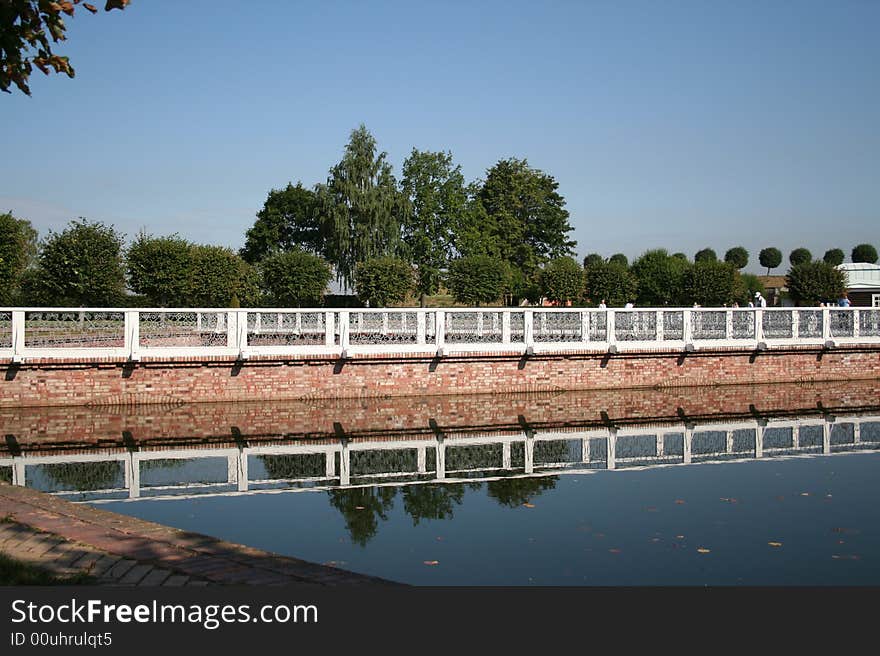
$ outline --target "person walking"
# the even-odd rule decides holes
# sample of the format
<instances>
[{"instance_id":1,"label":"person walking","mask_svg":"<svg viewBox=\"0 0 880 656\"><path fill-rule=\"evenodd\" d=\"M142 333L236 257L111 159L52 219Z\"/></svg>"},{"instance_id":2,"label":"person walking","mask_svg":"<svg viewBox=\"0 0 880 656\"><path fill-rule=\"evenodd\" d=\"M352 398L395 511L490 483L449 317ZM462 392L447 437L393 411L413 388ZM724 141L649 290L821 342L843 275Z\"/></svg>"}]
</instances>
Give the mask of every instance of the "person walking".
<instances>
[{"instance_id":1,"label":"person walking","mask_svg":"<svg viewBox=\"0 0 880 656\"><path fill-rule=\"evenodd\" d=\"M755 295L755 305L762 308L767 306L766 300L760 292L756 290Z\"/></svg>"},{"instance_id":2,"label":"person walking","mask_svg":"<svg viewBox=\"0 0 880 656\"><path fill-rule=\"evenodd\" d=\"M851 307L851 303L848 297L847 292L844 292L841 297L838 301L838 306L843 307Z\"/></svg>"}]
</instances>

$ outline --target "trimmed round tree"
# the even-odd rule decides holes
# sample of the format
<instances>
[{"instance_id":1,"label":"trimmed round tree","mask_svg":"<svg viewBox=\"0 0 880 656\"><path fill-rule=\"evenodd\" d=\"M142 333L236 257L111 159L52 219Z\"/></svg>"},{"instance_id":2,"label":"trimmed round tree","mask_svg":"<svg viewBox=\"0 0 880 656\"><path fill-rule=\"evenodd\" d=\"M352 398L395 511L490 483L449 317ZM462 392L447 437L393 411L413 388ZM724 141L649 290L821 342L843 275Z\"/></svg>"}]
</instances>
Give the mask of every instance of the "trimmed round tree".
<instances>
[{"instance_id":1,"label":"trimmed round tree","mask_svg":"<svg viewBox=\"0 0 880 656\"><path fill-rule=\"evenodd\" d=\"M678 305L682 303L684 276L691 264L686 260L670 256L665 249L654 249L646 252L634 261L631 270L638 280L638 304L644 306L661 306Z\"/></svg>"},{"instance_id":2,"label":"trimmed round tree","mask_svg":"<svg viewBox=\"0 0 880 656\"><path fill-rule=\"evenodd\" d=\"M851 254L852 260L855 263L868 263L875 264L878 260L878 254L876 249L873 245L865 243L866 244L860 244L854 247Z\"/></svg>"},{"instance_id":3,"label":"trimmed round tree","mask_svg":"<svg viewBox=\"0 0 880 656\"><path fill-rule=\"evenodd\" d=\"M684 299L688 304L693 303L708 307L719 306L734 302L737 290L737 271L734 266L726 262L710 261L695 262L684 275Z\"/></svg>"},{"instance_id":4,"label":"trimmed round tree","mask_svg":"<svg viewBox=\"0 0 880 656\"><path fill-rule=\"evenodd\" d=\"M705 248L698 251L694 256L694 262L714 262L718 260L716 252L710 248Z\"/></svg>"},{"instance_id":5,"label":"trimmed round tree","mask_svg":"<svg viewBox=\"0 0 880 656\"><path fill-rule=\"evenodd\" d=\"M611 263L617 264L624 267L628 267L629 263L628 259L626 255L622 253L615 253L607 260Z\"/></svg>"},{"instance_id":6,"label":"trimmed round tree","mask_svg":"<svg viewBox=\"0 0 880 656\"><path fill-rule=\"evenodd\" d=\"M190 277L191 252L192 244L175 234L167 237L153 237L141 231L126 253L126 265L130 289L137 294L143 295L150 305L179 307L186 304L188 286Z\"/></svg>"},{"instance_id":7,"label":"trimmed round tree","mask_svg":"<svg viewBox=\"0 0 880 656\"><path fill-rule=\"evenodd\" d=\"M589 267L594 265L603 263L605 260L600 254L596 253L590 253L584 258L583 262L583 266L585 269Z\"/></svg>"},{"instance_id":8,"label":"trimmed round tree","mask_svg":"<svg viewBox=\"0 0 880 656\"><path fill-rule=\"evenodd\" d=\"M384 307L391 303L403 301L414 286L414 273L411 265L402 259L388 256L384 256L367 260L356 265L355 272L355 291L362 302L368 303L372 307Z\"/></svg>"},{"instance_id":9,"label":"trimmed round tree","mask_svg":"<svg viewBox=\"0 0 880 656\"><path fill-rule=\"evenodd\" d=\"M489 303L497 301L503 295L507 282L507 269L503 261L490 256L476 255L461 258L451 263L448 279L448 287L456 301L465 304L478 306L482 303Z\"/></svg>"},{"instance_id":10,"label":"trimmed round tree","mask_svg":"<svg viewBox=\"0 0 880 656\"><path fill-rule=\"evenodd\" d=\"M838 299L846 291L847 280L845 272L824 261L812 261L795 265L790 270L786 279L790 295L799 305L810 306L815 306L822 302L832 302Z\"/></svg>"},{"instance_id":11,"label":"trimmed round tree","mask_svg":"<svg viewBox=\"0 0 880 656\"><path fill-rule=\"evenodd\" d=\"M682 252L677 252L672 255L673 259L674 258L686 261L688 261L688 258L686 254Z\"/></svg>"},{"instance_id":12,"label":"trimmed round tree","mask_svg":"<svg viewBox=\"0 0 880 656\"><path fill-rule=\"evenodd\" d=\"M609 262L585 270L585 297L591 303L597 305L603 300L611 307L622 306L626 303L635 299L638 291L638 281L628 268L624 267L617 263Z\"/></svg>"},{"instance_id":13,"label":"trimmed round tree","mask_svg":"<svg viewBox=\"0 0 880 656\"><path fill-rule=\"evenodd\" d=\"M730 249L725 253L724 260L725 262L730 264L736 269L740 270L746 267L748 263L749 257L748 251L743 246L738 246Z\"/></svg>"},{"instance_id":14,"label":"trimmed round tree","mask_svg":"<svg viewBox=\"0 0 880 656\"><path fill-rule=\"evenodd\" d=\"M823 257L823 261L834 266L838 266L842 264L844 260L845 256L844 251L838 248L834 248L826 251Z\"/></svg>"},{"instance_id":15,"label":"trimmed round tree","mask_svg":"<svg viewBox=\"0 0 880 656\"><path fill-rule=\"evenodd\" d=\"M281 306L318 306L322 304L324 294L332 275L330 266L320 257L297 248L292 250L271 255L263 260L260 266L263 288L271 304Z\"/></svg>"},{"instance_id":16,"label":"trimmed round tree","mask_svg":"<svg viewBox=\"0 0 880 656\"><path fill-rule=\"evenodd\" d=\"M583 270L574 259L567 257L561 257L550 261L540 273L540 280L542 292L549 300L564 303L582 298L584 286Z\"/></svg>"},{"instance_id":17,"label":"trimmed round tree","mask_svg":"<svg viewBox=\"0 0 880 656\"><path fill-rule=\"evenodd\" d=\"M812 261L812 254L806 247L799 247L792 251L789 256L789 261L792 266L808 263Z\"/></svg>"},{"instance_id":18,"label":"trimmed round tree","mask_svg":"<svg viewBox=\"0 0 880 656\"><path fill-rule=\"evenodd\" d=\"M187 305L195 307L229 307L234 301L243 307L253 306L259 296L256 270L228 248L211 245L193 245L190 250L190 271L187 294Z\"/></svg>"},{"instance_id":19,"label":"trimmed round tree","mask_svg":"<svg viewBox=\"0 0 880 656\"><path fill-rule=\"evenodd\" d=\"M761 250L759 254L759 261L762 266L767 268L767 274L768 276L771 270L781 265L782 261L782 254L780 250L774 247L768 247Z\"/></svg>"}]
</instances>

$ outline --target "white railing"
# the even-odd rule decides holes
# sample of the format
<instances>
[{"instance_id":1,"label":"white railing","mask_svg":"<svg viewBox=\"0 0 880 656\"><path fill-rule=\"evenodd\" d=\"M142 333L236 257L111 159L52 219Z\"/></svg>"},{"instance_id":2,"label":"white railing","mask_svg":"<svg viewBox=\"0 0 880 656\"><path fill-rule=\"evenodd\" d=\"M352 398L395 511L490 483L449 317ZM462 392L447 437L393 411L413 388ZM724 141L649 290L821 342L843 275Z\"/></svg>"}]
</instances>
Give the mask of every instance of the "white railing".
<instances>
[{"instance_id":1,"label":"white railing","mask_svg":"<svg viewBox=\"0 0 880 656\"><path fill-rule=\"evenodd\" d=\"M0 356L20 363L30 358L118 357L136 360L146 357L225 356L230 357L328 355L347 357L372 353L431 353L438 355L479 351L528 353L578 351L612 352L649 350L682 351L729 347L751 350L796 346L817 346L827 348L849 344L880 344L880 308L662 308L610 309L542 308L245 309L0 308Z\"/></svg>"}]
</instances>

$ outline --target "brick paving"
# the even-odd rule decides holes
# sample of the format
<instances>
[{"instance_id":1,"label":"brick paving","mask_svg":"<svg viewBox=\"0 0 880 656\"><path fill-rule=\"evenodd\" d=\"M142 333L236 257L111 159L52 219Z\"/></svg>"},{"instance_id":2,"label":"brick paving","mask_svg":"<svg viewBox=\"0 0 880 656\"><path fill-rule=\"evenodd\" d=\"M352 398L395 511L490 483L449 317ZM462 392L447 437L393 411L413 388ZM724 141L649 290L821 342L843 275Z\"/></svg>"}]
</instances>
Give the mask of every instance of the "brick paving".
<instances>
[{"instance_id":1,"label":"brick paving","mask_svg":"<svg viewBox=\"0 0 880 656\"><path fill-rule=\"evenodd\" d=\"M269 585L305 584L338 585L393 584L388 581L268 552L78 504L27 488L0 483L0 554L42 569L62 579L85 573L103 585L128 586L197 586L231 584Z\"/></svg>"}]
</instances>

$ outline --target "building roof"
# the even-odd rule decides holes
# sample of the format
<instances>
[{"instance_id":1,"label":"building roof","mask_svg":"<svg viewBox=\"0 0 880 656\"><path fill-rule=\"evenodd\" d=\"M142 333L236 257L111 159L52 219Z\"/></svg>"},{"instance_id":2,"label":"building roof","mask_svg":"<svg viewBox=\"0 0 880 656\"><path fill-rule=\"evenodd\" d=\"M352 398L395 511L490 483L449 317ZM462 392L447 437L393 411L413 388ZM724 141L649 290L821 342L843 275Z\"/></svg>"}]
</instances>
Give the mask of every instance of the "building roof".
<instances>
[{"instance_id":1,"label":"building roof","mask_svg":"<svg viewBox=\"0 0 880 656\"><path fill-rule=\"evenodd\" d=\"M862 263L843 263L838 268L847 274L849 290L872 289L880 289L880 264Z\"/></svg>"},{"instance_id":2,"label":"building roof","mask_svg":"<svg viewBox=\"0 0 880 656\"><path fill-rule=\"evenodd\" d=\"M781 289L786 287L786 276L782 275L776 275L772 276L766 275L760 275L756 277L766 289Z\"/></svg>"}]
</instances>

